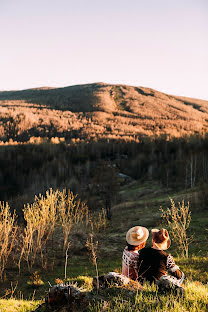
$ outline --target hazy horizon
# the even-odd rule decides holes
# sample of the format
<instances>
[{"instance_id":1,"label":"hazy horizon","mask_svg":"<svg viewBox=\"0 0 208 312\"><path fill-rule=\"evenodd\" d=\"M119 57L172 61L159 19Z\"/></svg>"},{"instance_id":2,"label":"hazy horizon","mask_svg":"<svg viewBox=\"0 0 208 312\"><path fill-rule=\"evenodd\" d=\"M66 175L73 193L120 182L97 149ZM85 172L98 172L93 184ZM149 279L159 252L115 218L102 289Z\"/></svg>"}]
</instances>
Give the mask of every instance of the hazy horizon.
<instances>
[{"instance_id":1,"label":"hazy horizon","mask_svg":"<svg viewBox=\"0 0 208 312\"><path fill-rule=\"evenodd\" d=\"M12 1L0 0L0 33L1 37L0 80L0 91L20 90L47 86L57 88L75 85L102 82L109 84L121 84L148 87L169 94L204 99L208 99L207 79L208 63L208 2L204 0L183 0L179 1L153 0L142 1L134 0L128 3L124 0L102 1L91 0L87 1L81 0L28 1L24 0Z\"/></svg>"}]
</instances>

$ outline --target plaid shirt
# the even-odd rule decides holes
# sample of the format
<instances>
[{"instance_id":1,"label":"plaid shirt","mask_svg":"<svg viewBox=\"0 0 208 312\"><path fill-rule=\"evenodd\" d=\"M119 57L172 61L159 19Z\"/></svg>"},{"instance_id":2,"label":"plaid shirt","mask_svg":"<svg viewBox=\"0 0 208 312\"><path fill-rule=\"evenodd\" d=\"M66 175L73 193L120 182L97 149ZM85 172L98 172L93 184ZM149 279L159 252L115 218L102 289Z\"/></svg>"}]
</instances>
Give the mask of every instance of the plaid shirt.
<instances>
[{"instance_id":1,"label":"plaid shirt","mask_svg":"<svg viewBox=\"0 0 208 312\"><path fill-rule=\"evenodd\" d=\"M127 277L132 279L133 280L137 280L138 276L138 264L139 254L138 252L130 251L129 252L128 247L126 247L123 252L122 261L122 274Z\"/></svg>"}]
</instances>

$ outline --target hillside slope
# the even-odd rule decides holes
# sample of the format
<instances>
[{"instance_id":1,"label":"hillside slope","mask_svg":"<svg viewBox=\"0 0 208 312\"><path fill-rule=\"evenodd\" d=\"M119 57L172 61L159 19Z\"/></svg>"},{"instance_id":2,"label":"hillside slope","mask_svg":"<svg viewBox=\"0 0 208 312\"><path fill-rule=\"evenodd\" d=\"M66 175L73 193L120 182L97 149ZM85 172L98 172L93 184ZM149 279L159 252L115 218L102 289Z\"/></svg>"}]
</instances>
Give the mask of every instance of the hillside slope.
<instances>
[{"instance_id":1,"label":"hillside slope","mask_svg":"<svg viewBox=\"0 0 208 312\"><path fill-rule=\"evenodd\" d=\"M168 136L175 137L199 133L200 134L207 132L208 126L208 101L168 95L149 88L128 86L124 85L113 85L101 83L96 83L60 88L47 88L31 89L20 91L16 91L0 92L0 115L2 120L7 114L14 116L22 112L26 117L22 123L19 131L30 131L31 136L34 130L36 136L41 133L41 129L52 124L56 129L56 134L59 136L69 134L73 137L73 130L77 133L74 137L81 137L86 139L99 138L108 138L132 140L142 135L149 136L164 134ZM4 135L2 128L1 135Z\"/></svg>"}]
</instances>

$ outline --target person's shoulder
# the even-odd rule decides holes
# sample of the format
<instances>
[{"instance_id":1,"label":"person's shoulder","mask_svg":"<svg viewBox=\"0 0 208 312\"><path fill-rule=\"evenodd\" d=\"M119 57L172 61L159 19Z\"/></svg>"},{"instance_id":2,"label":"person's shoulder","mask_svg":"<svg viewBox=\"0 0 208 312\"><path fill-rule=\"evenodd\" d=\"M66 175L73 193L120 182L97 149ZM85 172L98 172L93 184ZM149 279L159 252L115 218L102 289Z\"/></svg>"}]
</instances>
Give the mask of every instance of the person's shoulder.
<instances>
[{"instance_id":1,"label":"person's shoulder","mask_svg":"<svg viewBox=\"0 0 208 312\"><path fill-rule=\"evenodd\" d=\"M166 258L170 255L169 254L162 250L158 250L158 252L160 255L161 256L164 258Z\"/></svg>"},{"instance_id":2,"label":"person's shoulder","mask_svg":"<svg viewBox=\"0 0 208 312\"><path fill-rule=\"evenodd\" d=\"M146 248L141 249L139 253L141 255L145 255L151 253L151 249L153 248L149 247L144 247Z\"/></svg>"},{"instance_id":3,"label":"person's shoulder","mask_svg":"<svg viewBox=\"0 0 208 312\"><path fill-rule=\"evenodd\" d=\"M167 256L168 258L168 255L165 251L157 249L151 248L152 247L148 247L141 250L144 250L145 254L154 255L156 255L161 256L166 258Z\"/></svg>"}]
</instances>

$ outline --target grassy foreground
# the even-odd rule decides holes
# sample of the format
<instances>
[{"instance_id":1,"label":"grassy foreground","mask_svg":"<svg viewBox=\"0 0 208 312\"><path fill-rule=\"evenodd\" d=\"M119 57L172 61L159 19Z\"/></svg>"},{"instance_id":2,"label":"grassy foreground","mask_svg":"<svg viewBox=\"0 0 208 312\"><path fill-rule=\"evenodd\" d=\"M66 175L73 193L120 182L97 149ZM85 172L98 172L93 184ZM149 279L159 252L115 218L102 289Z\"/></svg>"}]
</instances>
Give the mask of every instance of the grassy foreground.
<instances>
[{"instance_id":1,"label":"grassy foreground","mask_svg":"<svg viewBox=\"0 0 208 312\"><path fill-rule=\"evenodd\" d=\"M98 294L92 290L92 277L78 276L77 278L71 279L71 282L76 284L87 291L92 291L92 292L94 299L89 308L89 312L108 311L124 312L139 311L161 311L168 312L166 311L174 312L189 311L196 312L201 311L206 312L208 308L208 284L204 284L196 281L187 281L185 285L186 287L186 292L184 296L179 295L175 293L160 293L155 285L144 285L144 289L137 292L130 289L118 287L114 287L104 290L99 290ZM32 301L10 299L10 300L1 299L0 302L0 312L11 312L16 311L20 312L33 311L38 307L41 302L36 300ZM39 311L46 312L45 307L44 307Z\"/></svg>"},{"instance_id":2,"label":"grassy foreground","mask_svg":"<svg viewBox=\"0 0 208 312\"><path fill-rule=\"evenodd\" d=\"M33 300L33 301L22 300L12 299L9 300L5 299L1 299L0 302L0 311L3 312L17 312L15 311L21 312L25 312L34 311L38 306L40 302L38 301Z\"/></svg>"},{"instance_id":3,"label":"grassy foreground","mask_svg":"<svg viewBox=\"0 0 208 312\"><path fill-rule=\"evenodd\" d=\"M208 287L200 283L194 282L188 282L186 285L186 293L183 297L173 293L164 294L160 294L155 286L145 285L145 289L136 293L131 292L124 289L118 289L113 288L106 292L101 302L97 304L91 305L90 311L114 311L118 312L123 311L123 312L128 311L165 311L163 312L172 311L176 312L187 311L197 312L200 311L207 311L208 305Z\"/></svg>"},{"instance_id":4,"label":"grassy foreground","mask_svg":"<svg viewBox=\"0 0 208 312\"><path fill-rule=\"evenodd\" d=\"M169 251L175 258L176 262L184 272L186 276L185 284L186 292L184 296L179 296L174 293L169 294L159 293L156 287L146 284L143 290L138 292L125 288L114 287L104 290L99 290L98 295L92 291L92 278L95 274L95 268L90 262L87 253L84 252L85 237L79 236L76 253L70 255L67 273L69 277L69 281L81 287L88 292L93 292L94 296L94 300L89 307L89 311L175 311L173 312L182 311L208 311L208 280L207 225L206 221L208 216L206 211L192 209L192 220L190 229L190 233L194 235L194 240L190 248L190 257L187 259L183 259L178 256L173 243ZM123 202L113 208L113 218L107 229L104 233L99 233L97 238L99 242L98 259L98 269L100 275L112 271L121 272L121 259L122 251L125 245L125 232L132 226L139 224L146 226L149 230L154 227L160 227L160 206L166 207L169 203L169 194L166 193L155 184L146 183L141 185L137 184L124 188L121 192ZM30 277L26 272L19 277L14 271L7 272L7 281L1 287L0 312L12 311L19 312L34 311L44 297L49 287L48 280L52 285L56 284L56 278L64 279L64 259L57 258L53 270L43 271L39 267L38 272L44 284L34 290L28 283ZM10 294L5 298L6 289L9 289L11 281L15 282L14 278L15 274L18 281L18 286L15 292L10 299ZM180 193L171 194L175 201L180 201L185 198L192 202L192 193ZM13 298L21 298L18 294L20 291L26 300L16 300ZM44 309L40 312L46 312Z\"/></svg>"}]
</instances>

